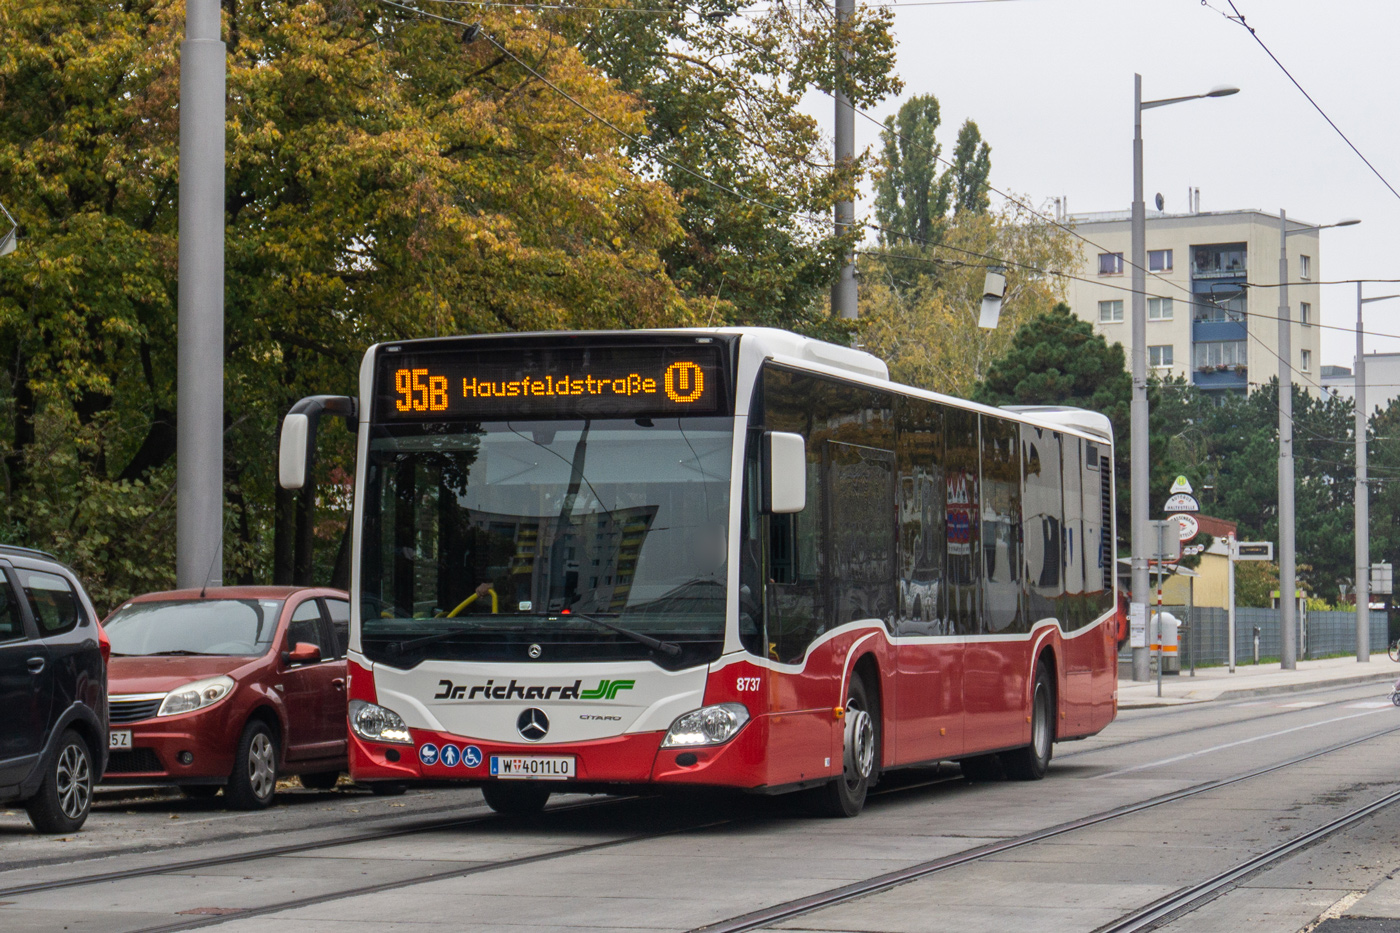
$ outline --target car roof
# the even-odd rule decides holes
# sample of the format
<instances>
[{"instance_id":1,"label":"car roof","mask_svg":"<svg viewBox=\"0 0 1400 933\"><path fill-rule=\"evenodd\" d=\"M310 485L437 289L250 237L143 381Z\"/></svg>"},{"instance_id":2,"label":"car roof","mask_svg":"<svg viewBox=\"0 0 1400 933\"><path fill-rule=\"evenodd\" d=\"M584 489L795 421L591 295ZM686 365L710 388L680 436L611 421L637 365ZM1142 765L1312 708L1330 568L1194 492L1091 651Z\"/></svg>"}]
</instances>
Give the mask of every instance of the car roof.
<instances>
[{"instance_id":1,"label":"car roof","mask_svg":"<svg viewBox=\"0 0 1400 933\"><path fill-rule=\"evenodd\" d=\"M146 593L131 598L128 602L142 602L209 599L285 599L300 593L349 599L347 592L327 587L296 586L211 586L203 589L192 588Z\"/></svg>"},{"instance_id":2,"label":"car roof","mask_svg":"<svg viewBox=\"0 0 1400 933\"><path fill-rule=\"evenodd\" d=\"M52 554L38 549L15 545L0 544L0 556L23 562L46 563L54 565L66 571L77 580L77 574L70 566Z\"/></svg>"}]
</instances>

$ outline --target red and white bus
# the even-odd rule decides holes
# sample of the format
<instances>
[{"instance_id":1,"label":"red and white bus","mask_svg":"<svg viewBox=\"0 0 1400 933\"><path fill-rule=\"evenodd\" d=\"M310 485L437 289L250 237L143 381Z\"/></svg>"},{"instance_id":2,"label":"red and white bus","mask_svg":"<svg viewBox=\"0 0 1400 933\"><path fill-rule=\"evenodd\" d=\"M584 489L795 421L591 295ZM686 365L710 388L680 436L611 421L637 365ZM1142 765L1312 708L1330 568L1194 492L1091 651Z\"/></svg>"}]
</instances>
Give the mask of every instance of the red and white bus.
<instances>
[{"instance_id":1,"label":"red and white bus","mask_svg":"<svg viewBox=\"0 0 1400 933\"><path fill-rule=\"evenodd\" d=\"M543 806L551 791L617 792L645 785L721 786L765 793L804 791L823 813L854 816L881 772L957 759L972 776L1042 777L1056 741L1097 733L1117 711L1112 436L1107 417L1079 409L995 409L891 383L884 363L870 354L771 329L727 329L552 333L406 341L370 347L361 366L358 399L320 396L301 401L284 422L280 471L284 487L303 485L321 412L347 416L358 428L349 663L350 768L357 782L462 781L479 785L497 810L527 813Z\"/></svg>"}]
</instances>

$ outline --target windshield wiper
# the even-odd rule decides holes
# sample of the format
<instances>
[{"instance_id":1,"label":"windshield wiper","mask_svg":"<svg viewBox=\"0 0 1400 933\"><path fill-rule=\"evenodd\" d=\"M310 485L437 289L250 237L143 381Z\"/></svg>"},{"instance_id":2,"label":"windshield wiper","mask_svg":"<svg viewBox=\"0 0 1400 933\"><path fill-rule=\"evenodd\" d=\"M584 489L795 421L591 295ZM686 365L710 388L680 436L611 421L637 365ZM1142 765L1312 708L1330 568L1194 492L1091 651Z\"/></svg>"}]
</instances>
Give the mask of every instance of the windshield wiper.
<instances>
[{"instance_id":1,"label":"windshield wiper","mask_svg":"<svg viewBox=\"0 0 1400 933\"><path fill-rule=\"evenodd\" d=\"M657 639L645 634L621 627L594 616L571 611L567 613L524 613L494 616L496 620L525 617L554 620L563 619L578 619L601 626L650 648L660 651L672 657L678 656L682 651L681 647L673 643ZM461 633L462 628L455 628L448 631L434 633L405 641L391 643L387 648L390 654L401 655L417 648L448 640ZM493 619L492 616L471 616L466 619L475 620Z\"/></svg>"},{"instance_id":2,"label":"windshield wiper","mask_svg":"<svg viewBox=\"0 0 1400 933\"><path fill-rule=\"evenodd\" d=\"M577 618L600 626L622 635L655 650L661 651L669 656L675 657L681 654L682 650L680 646L670 642L660 640L648 635L621 627L594 616L571 611L567 615L572 618Z\"/></svg>"},{"instance_id":3,"label":"windshield wiper","mask_svg":"<svg viewBox=\"0 0 1400 933\"><path fill-rule=\"evenodd\" d=\"M207 656L206 652L193 651L182 649L173 649L164 651L150 652L142 656L152 657L157 656Z\"/></svg>"}]
</instances>

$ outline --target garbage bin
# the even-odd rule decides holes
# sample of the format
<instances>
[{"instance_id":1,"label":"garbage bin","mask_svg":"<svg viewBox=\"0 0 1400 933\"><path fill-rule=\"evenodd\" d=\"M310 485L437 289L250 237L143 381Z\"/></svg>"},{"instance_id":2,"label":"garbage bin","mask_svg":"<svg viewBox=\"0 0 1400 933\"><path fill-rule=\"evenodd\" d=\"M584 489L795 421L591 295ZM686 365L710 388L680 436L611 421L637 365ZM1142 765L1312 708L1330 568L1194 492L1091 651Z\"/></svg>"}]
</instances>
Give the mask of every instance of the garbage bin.
<instances>
[{"instance_id":1,"label":"garbage bin","mask_svg":"<svg viewBox=\"0 0 1400 933\"><path fill-rule=\"evenodd\" d=\"M1153 613L1150 630L1152 644L1150 648L1153 659L1157 657L1159 645L1161 650L1162 674L1180 674L1179 637L1180 622L1173 614L1165 611L1160 613Z\"/></svg>"}]
</instances>

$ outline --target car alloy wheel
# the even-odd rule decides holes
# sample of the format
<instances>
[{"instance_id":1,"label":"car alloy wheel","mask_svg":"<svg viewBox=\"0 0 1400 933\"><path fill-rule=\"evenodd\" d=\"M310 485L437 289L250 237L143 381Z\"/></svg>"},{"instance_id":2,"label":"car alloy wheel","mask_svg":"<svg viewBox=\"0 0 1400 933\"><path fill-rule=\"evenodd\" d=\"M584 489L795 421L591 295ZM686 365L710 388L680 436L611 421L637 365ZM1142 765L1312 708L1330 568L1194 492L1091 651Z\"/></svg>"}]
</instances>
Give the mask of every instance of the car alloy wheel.
<instances>
[{"instance_id":1,"label":"car alloy wheel","mask_svg":"<svg viewBox=\"0 0 1400 933\"><path fill-rule=\"evenodd\" d=\"M64 816L71 820L80 820L87 812L91 801L92 785L92 775L90 763L84 751L72 743L63 747L58 757L55 774L55 781L59 804Z\"/></svg>"},{"instance_id":2,"label":"car alloy wheel","mask_svg":"<svg viewBox=\"0 0 1400 933\"><path fill-rule=\"evenodd\" d=\"M276 779L276 750L269 735L262 731L254 736L250 745L248 757L248 771L249 783L254 794L260 799L269 799L275 791Z\"/></svg>"}]
</instances>

